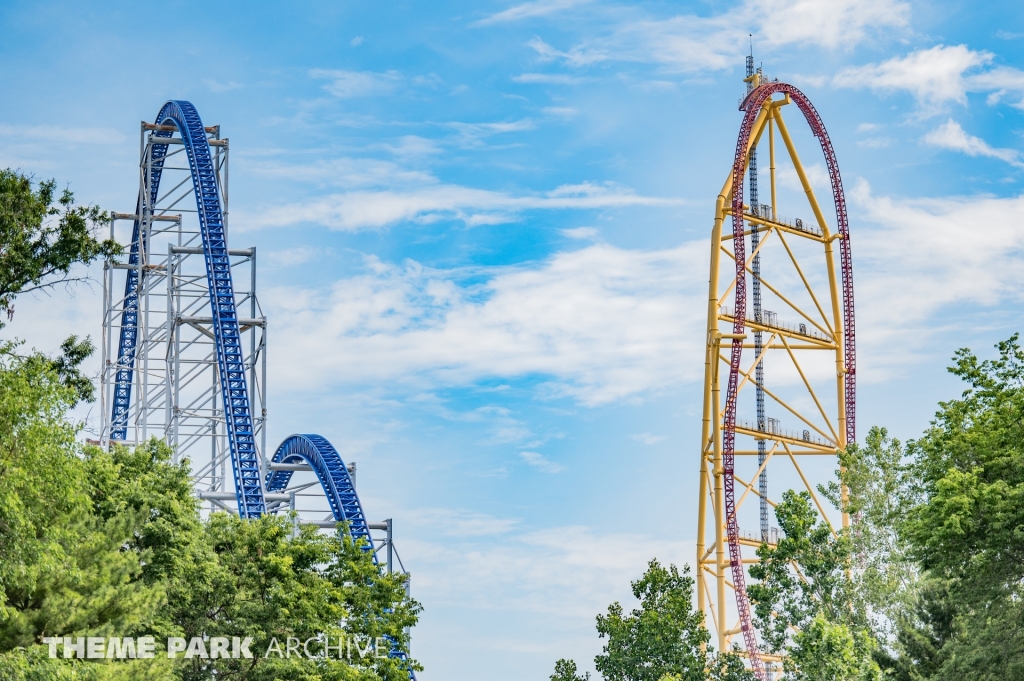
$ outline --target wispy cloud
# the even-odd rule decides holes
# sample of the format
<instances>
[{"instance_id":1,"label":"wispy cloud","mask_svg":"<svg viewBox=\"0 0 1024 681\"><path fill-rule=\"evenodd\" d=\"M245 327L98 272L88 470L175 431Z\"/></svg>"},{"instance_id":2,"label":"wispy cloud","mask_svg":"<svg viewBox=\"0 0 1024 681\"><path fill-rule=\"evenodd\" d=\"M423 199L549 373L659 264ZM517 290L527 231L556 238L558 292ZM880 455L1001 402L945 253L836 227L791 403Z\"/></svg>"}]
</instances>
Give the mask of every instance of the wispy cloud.
<instances>
[{"instance_id":1,"label":"wispy cloud","mask_svg":"<svg viewBox=\"0 0 1024 681\"><path fill-rule=\"evenodd\" d=\"M377 72L338 70L314 69L309 72L309 76L314 79L325 79L330 81L322 88L333 96L341 98L348 98L381 95L391 93L403 77L397 71Z\"/></svg>"},{"instance_id":2,"label":"wispy cloud","mask_svg":"<svg viewBox=\"0 0 1024 681\"><path fill-rule=\"evenodd\" d=\"M759 25L760 33L764 40L775 45L809 44L830 49L849 48L861 43L871 30L907 27L910 16L910 3L892 0L752 0L744 4L744 9Z\"/></svg>"},{"instance_id":3,"label":"wispy cloud","mask_svg":"<svg viewBox=\"0 0 1024 681\"><path fill-rule=\"evenodd\" d=\"M565 470L565 466L551 461L546 458L538 452L528 451L520 451L519 456L530 466L536 468L542 472L554 474Z\"/></svg>"},{"instance_id":4,"label":"wispy cloud","mask_svg":"<svg viewBox=\"0 0 1024 681\"><path fill-rule=\"evenodd\" d=\"M290 350L294 361L279 366L275 385L290 385L299 391L339 381L386 383L392 386L468 385L485 377L547 376L544 394L571 396L586 404L604 403L696 378L702 352L706 289L706 244L696 243L681 248L649 252L633 251L600 244L556 256L531 267L465 271L431 270L411 261L397 267L368 257L365 274L339 281L327 290L277 289L264 294L264 301L282 329L279 342ZM487 283L462 283L462 277L485 278ZM315 322L318 334L300 332Z\"/></svg>"},{"instance_id":5,"label":"wispy cloud","mask_svg":"<svg viewBox=\"0 0 1024 681\"><path fill-rule=\"evenodd\" d=\"M568 119L569 118L573 118L579 114L579 109L572 107L546 107L541 110L546 115L555 117Z\"/></svg>"},{"instance_id":6,"label":"wispy cloud","mask_svg":"<svg viewBox=\"0 0 1024 681\"><path fill-rule=\"evenodd\" d=\"M234 81L230 81L225 84L213 79L207 78L202 81L212 93L221 93L242 88L243 85Z\"/></svg>"},{"instance_id":7,"label":"wispy cloud","mask_svg":"<svg viewBox=\"0 0 1024 681\"><path fill-rule=\"evenodd\" d=\"M1024 299L1024 288L1018 274L1024 266L1024 233L1017 228L1018 217L1024 209L1024 197L997 198L988 196L927 198L906 200L874 195L865 181L856 182L850 196L865 221L876 226L852 235L857 294L858 348L868 355L862 365L869 368L862 378L883 379L893 372L906 372L906 365L921 360L920 349L935 338L929 331L937 324L971 324L949 311L968 303L976 310Z\"/></svg>"},{"instance_id":8,"label":"wispy cloud","mask_svg":"<svg viewBox=\"0 0 1024 681\"><path fill-rule=\"evenodd\" d=\"M581 77L562 74L526 73L512 77L513 82L528 84L559 84L563 85L578 84L588 81Z\"/></svg>"},{"instance_id":9,"label":"wispy cloud","mask_svg":"<svg viewBox=\"0 0 1024 681\"><path fill-rule=\"evenodd\" d=\"M600 209L636 206L673 206L682 202L678 199L644 196L619 185L582 183L562 186L545 193L519 195L458 185L438 184L400 189L386 189L371 191L352 191L276 208L270 208L245 218L243 223L249 229L271 226L280 227L302 223L317 223L334 230L345 231L379 228L405 221L431 222L443 219L460 220L470 225L514 222L522 212L534 210Z\"/></svg>"},{"instance_id":10,"label":"wispy cloud","mask_svg":"<svg viewBox=\"0 0 1024 681\"><path fill-rule=\"evenodd\" d=\"M560 230L560 233L569 238L583 240L594 240L598 239L600 235L599 230L593 227L584 226L582 227L572 228Z\"/></svg>"},{"instance_id":11,"label":"wispy cloud","mask_svg":"<svg viewBox=\"0 0 1024 681\"><path fill-rule=\"evenodd\" d=\"M535 121L526 118L520 120L497 122L478 123L452 122L446 123L445 126L455 130L459 133L459 140L465 146L482 146L484 139L497 135L506 135L512 133L528 131L536 129L537 125Z\"/></svg>"},{"instance_id":12,"label":"wispy cloud","mask_svg":"<svg viewBox=\"0 0 1024 681\"><path fill-rule=\"evenodd\" d=\"M531 18L545 16L589 3L593 0L535 0L520 4L475 22L474 26L484 26L521 20Z\"/></svg>"},{"instance_id":13,"label":"wispy cloud","mask_svg":"<svg viewBox=\"0 0 1024 681\"><path fill-rule=\"evenodd\" d=\"M270 267L289 267L303 264L312 260L322 252L321 249L314 248L306 246L297 246L297 247L275 250L270 250L262 256L268 260Z\"/></svg>"},{"instance_id":14,"label":"wispy cloud","mask_svg":"<svg viewBox=\"0 0 1024 681\"><path fill-rule=\"evenodd\" d=\"M752 26L757 41L777 46L807 45L832 49L845 49L861 43L872 30L907 27L910 9L908 3L891 0L748 0L728 12L707 16L681 14L664 19L647 18L623 20L621 14L609 15L607 34L581 41L567 48L559 48L537 37L527 43L543 61L556 60L577 68L604 62L638 62L656 64L671 72L688 73L732 68L747 48L747 34L736 26Z\"/></svg>"},{"instance_id":15,"label":"wispy cloud","mask_svg":"<svg viewBox=\"0 0 1024 681\"><path fill-rule=\"evenodd\" d=\"M114 129L89 127L44 125L21 125L0 123L0 136L11 137L22 140L34 140L80 144L118 144L126 139L122 133Z\"/></svg>"},{"instance_id":16,"label":"wispy cloud","mask_svg":"<svg viewBox=\"0 0 1024 681\"><path fill-rule=\"evenodd\" d=\"M673 249L640 252L598 243L522 267L435 271L410 261L398 266L367 258L364 273L319 290L276 288L263 297L282 329L280 342L292 350L293 361L278 368L274 383L302 390L338 383L388 385L394 390L421 390L450 385L471 385L490 378L540 377L541 394L570 397L586 405L609 403L698 380L701 366L706 290L706 241L698 240ZM874 196L862 181L849 194L860 217L853 238L856 278L859 349L864 356L862 380L882 381L919 359L939 315L962 303L984 307L1024 298L1018 274L1024 265L1024 234L1014 226L1024 209L1024 198L967 197L906 200ZM493 432L494 441L523 442L526 434ZM641 432L637 440L651 442L659 436ZM512 422L494 427L521 430L524 425ZM300 333L315 324L319 334Z\"/></svg>"},{"instance_id":17,"label":"wispy cloud","mask_svg":"<svg viewBox=\"0 0 1024 681\"><path fill-rule=\"evenodd\" d=\"M990 92L989 104L995 104L1008 95L1021 98L1013 106L1024 109L1024 71L1004 66L981 70L992 62L994 55L990 52L972 50L965 45L948 46L938 45L892 58L881 63L843 69L833 80L834 86L850 88L868 88L882 92L905 91L913 95L921 105L923 115L932 115L942 112L949 103L966 104L968 92Z\"/></svg>"},{"instance_id":18,"label":"wispy cloud","mask_svg":"<svg viewBox=\"0 0 1024 681\"><path fill-rule=\"evenodd\" d=\"M430 508L421 508L409 515L409 522L416 526L440 528L449 536L468 537L498 536L507 534L515 529L520 525L521 521L515 518L501 518L486 514L462 509Z\"/></svg>"},{"instance_id":19,"label":"wispy cloud","mask_svg":"<svg viewBox=\"0 0 1024 681\"><path fill-rule=\"evenodd\" d=\"M482 545L471 536L460 551L460 568L455 575L444 556L452 554L451 544L416 541L403 544L417 556L417 583L432 595L437 605L457 605L461 608L497 610L507 613L532 612L565 619L565 623L585 621L590 628L594 613L603 611L612 600L628 600L630 581L641 576L650 558L656 555L665 563L685 564L693 561L694 543L674 542L641 534L603 534L585 526L555 526L538 530L525 529L502 535L501 542ZM415 517L419 513L411 512L405 515Z\"/></svg>"},{"instance_id":20,"label":"wispy cloud","mask_svg":"<svg viewBox=\"0 0 1024 681\"><path fill-rule=\"evenodd\" d=\"M646 445L652 445L664 441L667 437L654 435L646 432L645 433L635 434L631 438Z\"/></svg>"},{"instance_id":21,"label":"wispy cloud","mask_svg":"<svg viewBox=\"0 0 1024 681\"><path fill-rule=\"evenodd\" d=\"M967 134L955 120L949 119L946 123L926 134L921 140L927 144L941 148L961 152L970 156L980 156L998 159L1019 168L1024 168L1024 163L1020 161L1021 153L1017 150L1005 148L993 148L981 138Z\"/></svg>"},{"instance_id":22,"label":"wispy cloud","mask_svg":"<svg viewBox=\"0 0 1024 681\"><path fill-rule=\"evenodd\" d=\"M436 184L437 178L429 172L409 169L392 161L364 158L341 157L304 164L290 164L263 160L253 165L253 172L264 177L310 183L314 185L352 188ZM399 156L411 154L413 147L426 154L429 145L402 137L396 144L384 147Z\"/></svg>"}]
</instances>

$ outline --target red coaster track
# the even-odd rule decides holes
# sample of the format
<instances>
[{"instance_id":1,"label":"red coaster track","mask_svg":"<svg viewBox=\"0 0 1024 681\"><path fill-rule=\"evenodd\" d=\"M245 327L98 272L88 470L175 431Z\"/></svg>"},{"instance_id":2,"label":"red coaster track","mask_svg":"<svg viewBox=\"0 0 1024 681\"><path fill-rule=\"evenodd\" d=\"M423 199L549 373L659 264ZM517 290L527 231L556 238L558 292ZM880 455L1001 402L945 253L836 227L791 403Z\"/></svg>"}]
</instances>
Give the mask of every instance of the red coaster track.
<instances>
[{"instance_id":1,"label":"red coaster track","mask_svg":"<svg viewBox=\"0 0 1024 681\"><path fill-rule=\"evenodd\" d=\"M732 230L736 268L736 278L733 334L743 336L746 323L746 262L744 228L743 180L748 162L747 156L754 122L764 103L777 93L787 94L803 114L814 135L819 141L828 167L837 217L843 293L846 424L846 443L855 442L856 359L852 261L847 210L838 163L828 135L820 116L804 93L792 85L778 82L764 83L751 91L739 107L745 112L737 142L732 171ZM752 624L741 551L734 485L736 408L743 340L734 337L731 347L731 359L723 426L723 458L724 496L730 563L739 615L747 653L755 675L763 681L769 680L759 653L757 638Z\"/></svg>"}]
</instances>

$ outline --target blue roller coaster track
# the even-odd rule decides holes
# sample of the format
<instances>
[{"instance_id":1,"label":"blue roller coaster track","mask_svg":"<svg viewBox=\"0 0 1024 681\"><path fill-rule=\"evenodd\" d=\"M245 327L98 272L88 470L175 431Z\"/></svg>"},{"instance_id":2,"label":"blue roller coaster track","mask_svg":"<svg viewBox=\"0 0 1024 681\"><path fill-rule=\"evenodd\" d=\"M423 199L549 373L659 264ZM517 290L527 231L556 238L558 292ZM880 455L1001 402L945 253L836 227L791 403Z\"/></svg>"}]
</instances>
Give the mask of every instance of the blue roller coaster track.
<instances>
[{"instance_id":1,"label":"blue roller coaster track","mask_svg":"<svg viewBox=\"0 0 1024 681\"><path fill-rule=\"evenodd\" d=\"M256 446L238 321L219 189L216 174L202 121L194 106L186 101L168 101L157 116L158 125L177 127L184 145L192 177L202 238L224 412L239 515L244 518L260 517L266 510L258 453ZM138 297L142 274L138 267L140 256L148 247L143 223L144 217L143 195L139 196L128 265L137 267L128 270L118 353L118 370L114 392L111 439L125 440L138 336ZM152 169L148 185L149 206L156 203L167 145L156 143L152 153ZM159 130L154 136L158 138L170 138L171 131Z\"/></svg>"},{"instance_id":2,"label":"blue roller coaster track","mask_svg":"<svg viewBox=\"0 0 1024 681\"><path fill-rule=\"evenodd\" d=\"M172 137L171 125L179 131L189 164L197 206L210 299L217 364L239 515L244 518L256 518L267 512L264 493L284 491L292 476L292 471L271 471L262 479L251 411L219 185L204 126L194 106L188 101L172 100L163 105L157 117L148 186L138 199L129 254L111 417L111 440L126 440L139 332L139 292L146 271L138 266L149 248L144 222L146 206L156 205L168 145L158 141ZM330 505L335 521L347 527L353 541L363 540L363 549L372 552L374 564L378 563L368 525L351 477L340 455L327 439L315 434L290 435L278 448L271 462L284 464L307 463L316 475ZM406 655L395 649L393 655L407 660ZM409 677L415 681L415 675L410 668Z\"/></svg>"}]
</instances>

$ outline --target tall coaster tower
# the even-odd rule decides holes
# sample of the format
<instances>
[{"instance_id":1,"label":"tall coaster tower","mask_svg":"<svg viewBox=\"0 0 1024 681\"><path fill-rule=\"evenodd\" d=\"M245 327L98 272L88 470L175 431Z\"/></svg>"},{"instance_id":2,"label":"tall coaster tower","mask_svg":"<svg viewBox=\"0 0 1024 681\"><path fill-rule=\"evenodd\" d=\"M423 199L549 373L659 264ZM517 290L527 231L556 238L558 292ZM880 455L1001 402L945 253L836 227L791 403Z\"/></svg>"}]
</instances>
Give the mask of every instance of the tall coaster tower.
<instances>
[{"instance_id":1,"label":"tall coaster tower","mask_svg":"<svg viewBox=\"0 0 1024 681\"><path fill-rule=\"evenodd\" d=\"M235 497L228 467L231 460L229 434L221 386L210 282L207 276L202 225L196 207L196 189L183 137L173 135L177 126L143 122L140 127L140 183L135 213L111 213L111 237L127 243L128 261L105 263L101 392L103 411L101 443L139 444L155 436L171 446L175 462L186 456L191 461L195 485L213 508L227 509ZM266 452L266 319L257 299L256 248L227 249L229 141L220 137L220 126L205 127L213 183L220 193L226 270L230 272L236 313L238 344L250 414L253 453Z\"/></svg>"},{"instance_id":2,"label":"tall coaster tower","mask_svg":"<svg viewBox=\"0 0 1024 681\"><path fill-rule=\"evenodd\" d=\"M784 489L806 490L833 532L849 524L849 518L820 496L816 485L834 480L838 452L855 440L855 331L851 248L846 204L838 164L822 120L808 98L793 85L767 79L747 58L747 92L739 104L743 115L732 167L717 199L712 230L702 430L700 447L697 557L697 600L720 651L738 647L759 680L773 679L781 658L760 652L746 590L747 566L758 561L753 551L763 543L776 544L779 530L771 527L770 513ZM820 204L783 116L783 109L794 103L821 147L830 180L832 206ZM781 138L783 170L800 183L784 216L777 198L786 191L777 182L776 137ZM757 151L768 150L768 204L763 203L765 173L758 176Z\"/></svg>"},{"instance_id":3,"label":"tall coaster tower","mask_svg":"<svg viewBox=\"0 0 1024 681\"><path fill-rule=\"evenodd\" d=\"M172 447L174 462L189 459L195 493L205 512L220 510L251 518L267 513L295 511L296 522L331 529L345 522L355 537L364 539L387 570L405 572L392 541L392 519L368 523L355 490L355 463L345 464L331 443L317 434L291 435L272 452L267 446L267 321L257 297L256 248L228 248L229 140L221 136L220 126L204 126L191 102L169 101L154 121L140 123L139 189L134 213L111 213L111 237L125 244L127 259L107 261L104 266L101 394L102 414L100 444L140 445L155 436Z\"/></svg>"}]
</instances>

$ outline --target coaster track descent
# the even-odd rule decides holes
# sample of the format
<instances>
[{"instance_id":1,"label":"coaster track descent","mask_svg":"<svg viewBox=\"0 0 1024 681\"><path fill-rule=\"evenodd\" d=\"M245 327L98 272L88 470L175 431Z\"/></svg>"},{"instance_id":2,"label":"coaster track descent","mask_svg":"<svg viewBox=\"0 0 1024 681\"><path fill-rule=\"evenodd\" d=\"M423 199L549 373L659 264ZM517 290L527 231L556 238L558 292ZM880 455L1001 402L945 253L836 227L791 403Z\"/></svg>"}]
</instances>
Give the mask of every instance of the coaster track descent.
<instances>
[{"instance_id":1,"label":"coaster track descent","mask_svg":"<svg viewBox=\"0 0 1024 681\"><path fill-rule=\"evenodd\" d=\"M799 486L808 492L825 522L837 532L813 482L832 478L838 452L855 440L856 357L852 265L848 216L838 163L823 122L808 98L798 88L782 82L765 82L759 70L748 75L750 89L739 105L743 115L731 171L718 197L712 234L699 489L697 598L707 622L716 631L719 650L730 651L735 634L743 634L743 651L754 674L763 681L773 678L780 656L760 651L746 588L746 566L757 559L743 553L764 544L775 545L778 530L767 528L767 507L777 505L768 494L766 471L772 469L772 485ZM828 171L835 210L834 229L821 209L780 110L795 103L820 145ZM778 209L775 148L776 131L781 136L800 187L817 225L782 217ZM768 140L771 205L758 204L755 151L764 136ZM762 513L743 513L743 503L751 494L760 498ZM754 290L754 317L747 316L748 274ZM744 176L751 180L751 205L744 204ZM742 366L744 348L756 351L750 366ZM765 379L768 356L772 362L773 382ZM741 522L758 527L758 532L741 532ZM783 416L796 426L793 431L781 427ZM722 233L725 220L731 220L732 233ZM847 514L840 514L843 528L850 524ZM833 243L839 241L838 264ZM777 418L766 416L766 409L775 411ZM825 358L834 357L834 370ZM740 418L754 411L756 418Z\"/></svg>"}]
</instances>

